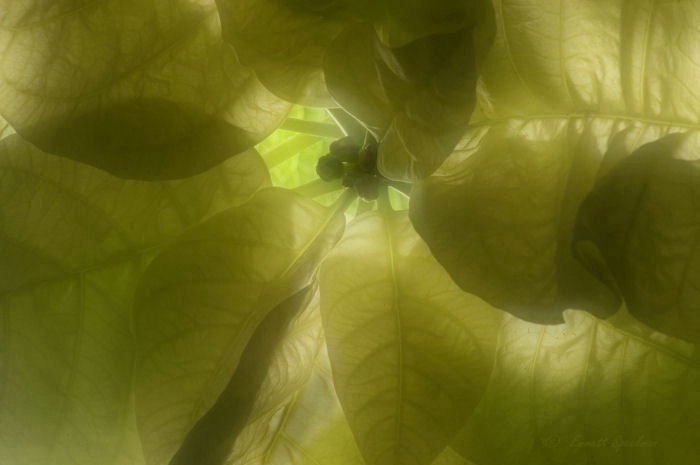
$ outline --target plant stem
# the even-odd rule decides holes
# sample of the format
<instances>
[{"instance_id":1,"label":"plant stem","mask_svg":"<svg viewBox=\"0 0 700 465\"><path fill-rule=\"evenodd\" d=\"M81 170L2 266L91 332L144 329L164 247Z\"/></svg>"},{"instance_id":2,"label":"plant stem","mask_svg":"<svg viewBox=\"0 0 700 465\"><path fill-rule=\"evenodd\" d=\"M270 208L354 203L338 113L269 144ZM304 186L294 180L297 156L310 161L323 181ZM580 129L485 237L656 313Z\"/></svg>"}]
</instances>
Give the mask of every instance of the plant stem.
<instances>
[{"instance_id":1,"label":"plant stem","mask_svg":"<svg viewBox=\"0 0 700 465\"><path fill-rule=\"evenodd\" d=\"M344 137L343 131L338 126L334 124L310 121L294 118L289 118L279 127L282 129L303 134L336 139Z\"/></svg>"},{"instance_id":2,"label":"plant stem","mask_svg":"<svg viewBox=\"0 0 700 465\"><path fill-rule=\"evenodd\" d=\"M293 191L310 198L314 198L326 194L333 192L342 188L342 184L340 180L328 181L324 181L320 179L317 179L294 188Z\"/></svg>"}]
</instances>

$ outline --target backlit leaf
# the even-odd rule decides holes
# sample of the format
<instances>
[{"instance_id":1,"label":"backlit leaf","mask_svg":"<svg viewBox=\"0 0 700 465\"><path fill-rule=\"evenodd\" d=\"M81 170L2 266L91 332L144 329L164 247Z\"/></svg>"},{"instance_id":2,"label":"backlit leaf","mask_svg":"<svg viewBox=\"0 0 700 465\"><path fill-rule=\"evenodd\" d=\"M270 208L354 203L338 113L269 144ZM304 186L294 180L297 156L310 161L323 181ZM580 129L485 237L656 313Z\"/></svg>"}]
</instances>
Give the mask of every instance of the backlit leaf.
<instances>
[{"instance_id":1,"label":"backlit leaf","mask_svg":"<svg viewBox=\"0 0 700 465\"><path fill-rule=\"evenodd\" d=\"M6 137L15 133L15 132L11 125L5 120L1 117L0 118L0 139L2 139Z\"/></svg>"},{"instance_id":2,"label":"backlit leaf","mask_svg":"<svg viewBox=\"0 0 700 465\"><path fill-rule=\"evenodd\" d=\"M318 293L311 305L294 323L280 351L270 367L267 378L254 407L251 422L242 433L229 460L229 464L263 465L288 464L293 465L335 463L346 465L364 465L335 393L326 349L322 334Z\"/></svg>"},{"instance_id":3,"label":"backlit leaf","mask_svg":"<svg viewBox=\"0 0 700 465\"><path fill-rule=\"evenodd\" d=\"M695 25L700 9L692 2L602 2L508 0L494 3L496 26L494 43L480 61L478 103L472 127L438 173L414 189L410 214L416 228L460 287L532 322L561 322L559 312L566 308L583 308L603 317L617 310L616 292L598 282L576 262L571 252L573 227L578 207L600 177L640 145L669 133L698 128L697 92L693 83L700 72L696 59L700 34ZM602 158L614 145L615 157ZM481 44L487 38L475 38ZM479 36L489 31L477 30Z\"/></svg>"},{"instance_id":4,"label":"backlit leaf","mask_svg":"<svg viewBox=\"0 0 700 465\"><path fill-rule=\"evenodd\" d=\"M313 295L312 286L307 286L281 302L267 313L257 325L240 356L238 363L229 381L214 403L190 430L169 465L223 465L231 453L235 442L251 417L255 401L264 393L260 392L276 353L287 335L289 326L292 320L307 307Z\"/></svg>"},{"instance_id":5,"label":"backlit leaf","mask_svg":"<svg viewBox=\"0 0 700 465\"><path fill-rule=\"evenodd\" d=\"M603 2L568 0L504 0L494 2L497 29L494 44L482 63L482 110L489 119L530 115L568 115L643 118L661 123L689 123L697 125L700 120L696 109L700 100L700 92L695 84L700 68L699 30L696 25L700 19L700 5L692 1L668 2L616 0Z\"/></svg>"},{"instance_id":6,"label":"backlit leaf","mask_svg":"<svg viewBox=\"0 0 700 465\"><path fill-rule=\"evenodd\" d=\"M183 181L157 182L125 181L88 166L43 153L15 135L0 141L0 354L0 463L6 465L135 465L144 464L133 411L131 385L134 351L131 330L132 296L140 276L158 249L188 228L220 210L245 202L260 186L269 182L264 164L256 153L245 153L207 172Z\"/></svg>"},{"instance_id":7,"label":"backlit leaf","mask_svg":"<svg viewBox=\"0 0 700 465\"><path fill-rule=\"evenodd\" d=\"M246 204L223 212L192 229L175 244L158 256L144 276L137 293L134 320L137 348L136 378L135 382L137 417L147 463L154 465L168 463L189 431L214 402L227 384L252 333L268 312L286 298L309 285L319 261L342 234L344 223L342 211L327 208L284 189L271 188L261 191Z\"/></svg>"},{"instance_id":8,"label":"backlit leaf","mask_svg":"<svg viewBox=\"0 0 700 465\"><path fill-rule=\"evenodd\" d=\"M384 213L370 212L359 217L353 222L344 238L323 264L320 277L321 308L336 389L350 426L367 465L395 465L428 464L441 452L477 403L488 379L499 314L480 301L460 291L434 260L411 226L405 213Z\"/></svg>"},{"instance_id":9,"label":"backlit leaf","mask_svg":"<svg viewBox=\"0 0 700 465\"><path fill-rule=\"evenodd\" d=\"M411 200L411 218L417 230L430 246L433 253L460 287L518 316L543 323L561 321L560 312L565 307L588 308L602 315L613 313L619 304L618 298L584 269L570 251L576 209L591 185L603 155L596 144L588 142L584 137L603 136L610 125L586 126L555 121L514 122L493 127L473 141L465 141L464 151L455 152L444 169L415 188Z\"/></svg>"},{"instance_id":10,"label":"backlit leaf","mask_svg":"<svg viewBox=\"0 0 700 465\"><path fill-rule=\"evenodd\" d=\"M281 123L290 107L264 89L249 70L240 65L230 47L222 42L217 11L213 0L192 1L186 0L99 0L88 2L73 0L33 0L25 2L4 2L0 7L0 61L4 75L0 83L0 112L20 134L44 150L98 166L122 177L161 179L193 175L251 147Z\"/></svg>"},{"instance_id":11,"label":"backlit leaf","mask_svg":"<svg viewBox=\"0 0 700 465\"><path fill-rule=\"evenodd\" d=\"M627 329L629 317L618 316L615 327L584 312L567 310L565 314L565 324L551 326L542 326L509 317L500 335L501 342L489 388L469 424L452 446L478 464L516 465L593 464L628 465L697 464L700 458L700 395L697 386L700 381L700 353L697 346L650 331L645 334Z\"/></svg>"},{"instance_id":12,"label":"backlit leaf","mask_svg":"<svg viewBox=\"0 0 700 465\"><path fill-rule=\"evenodd\" d=\"M465 130L474 107L476 79L475 61L470 29L462 29L453 33L430 36L396 49L391 49L381 44L370 26L365 24L345 30L329 47L324 64L329 91L347 110L366 124L380 140L378 166L383 175L392 179L411 181L427 176L449 155Z\"/></svg>"},{"instance_id":13,"label":"backlit leaf","mask_svg":"<svg viewBox=\"0 0 700 465\"><path fill-rule=\"evenodd\" d=\"M323 56L329 43L347 25L347 20L326 15L317 11L295 8L294 2L278 0L217 0L221 13L224 36L234 47L240 60L244 65L252 67L263 84L275 94L291 102L312 106L336 106L326 91L322 65Z\"/></svg>"},{"instance_id":14,"label":"backlit leaf","mask_svg":"<svg viewBox=\"0 0 700 465\"><path fill-rule=\"evenodd\" d=\"M649 325L668 334L700 343L700 258L697 245L700 238L700 172L697 136L693 139L694 134L674 134L642 147L618 164L594 189L584 202L579 213L576 248L585 264L603 258L602 262L591 264L593 272L606 268L601 278L605 279L610 273L612 280L606 283L620 290L631 313ZM597 253L591 254L591 246Z\"/></svg>"}]
</instances>

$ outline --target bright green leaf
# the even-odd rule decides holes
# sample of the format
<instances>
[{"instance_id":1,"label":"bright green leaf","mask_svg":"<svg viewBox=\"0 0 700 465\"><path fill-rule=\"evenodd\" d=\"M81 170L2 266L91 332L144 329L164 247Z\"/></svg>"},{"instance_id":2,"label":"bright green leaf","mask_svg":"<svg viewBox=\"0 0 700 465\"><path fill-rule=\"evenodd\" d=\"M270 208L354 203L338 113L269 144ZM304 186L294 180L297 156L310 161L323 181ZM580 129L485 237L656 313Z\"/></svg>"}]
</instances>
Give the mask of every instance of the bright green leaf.
<instances>
[{"instance_id":1,"label":"bright green leaf","mask_svg":"<svg viewBox=\"0 0 700 465\"><path fill-rule=\"evenodd\" d=\"M124 177L159 179L191 176L249 148L272 131L285 116L290 107L264 90L251 71L238 64L233 50L222 42L217 11L213 0L194 2L187 0L97 0L88 4L75 0L56 2L34 0L26 2L4 2L0 8L0 60L4 76L0 83L0 111L19 133L44 150L89 163Z\"/></svg>"},{"instance_id":2,"label":"bright green leaf","mask_svg":"<svg viewBox=\"0 0 700 465\"><path fill-rule=\"evenodd\" d=\"M342 234L344 223L341 203L337 208L329 209L289 191L272 188L261 191L248 203L221 213L192 229L171 247L159 255L146 273L137 292L134 325L138 352L135 381L137 416L147 462L154 465L168 463L189 430L211 406L227 384L252 333L268 312L282 301L309 284L319 261Z\"/></svg>"},{"instance_id":3,"label":"bright green leaf","mask_svg":"<svg viewBox=\"0 0 700 465\"><path fill-rule=\"evenodd\" d=\"M566 311L564 325L542 326L511 318L507 320L500 337L501 341L490 385L469 424L452 446L478 464L519 465L589 464L604 465L693 465L700 462L700 392L697 388L700 378L700 353L697 346L653 332L628 331L625 316L616 317L617 328L584 312Z\"/></svg>"},{"instance_id":4,"label":"bright green leaf","mask_svg":"<svg viewBox=\"0 0 700 465\"><path fill-rule=\"evenodd\" d=\"M221 209L245 202L268 178L263 162L256 153L245 153L210 171L187 180L156 183L124 181L93 168L41 152L15 135L0 141L0 335L0 462L4 465L137 465L143 463L132 403L131 381L134 352L130 327L133 293L141 274L158 248L186 229Z\"/></svg>"},{"instance_id":5,"label":"bright green leaf","mask_svg":"<svg viewBox=\"0 0 700 465\"><path fill-rule=\"evenodd\" d=\"M464 293L452 283L413 230L405 213L383 213L371 212L357 218L349 228L347 234L322 265L320 277L321 306L336 390L359 447L368 465L391 464L429 464L445 447L449 439L461 426L480 398L491 368L491 348L494 343L500 315L482 302Z\"/></svg>"},{"instance_id":6,"label":"bright green leaf","mask_svg":"<svg viewBox=\"0 0 700 465\"><path fill-rule=\"evenodd\" d=\"M700 173L697 135L691 134L674 134L644 146L625 159L603 178L585 200L579 212L576 247L584 263L595 262L591 268L593 272L605 268L602 278L613 277L607 284L614 288L619 288L631 313L649 325L665 333L700 343L700 289L700 258L697 246L700 236ZM591 246L596 252L591 255Z\"/></svg>"},{"instance_id":7,"label":"bright green leaf","mask_svg":"<svg viewBox=\"0 0 700 465\"><path fill-rule=\"evenodd\" d=\"M351 117L337 108L334 113L332 118L325 109L297 107L285 122L273 135L257 146L270 170L273 185L290 189L302 195L314 199L324 205L332 205L344 191L340 179L330 182L326 182L320 179L316 169L318 159L329 153L329 147L333 140L344 137L344 133L335 121L339 112L350 119ZM366 132L360 125L363 139Z\"/></svg>"},{"instance_id":8,"label":"bright green leaf","mask_svg":"<svg viewBox=\"0 0 700 465\"><path fill-rule=\"evenodd\" d=\"M313 135L320 137L332 138L337 139L341 138L345 135L334 122L330 122L326 123L293 118L287 118L280 128L283 129L299 133Z\"/></svg>"}]
</instances>

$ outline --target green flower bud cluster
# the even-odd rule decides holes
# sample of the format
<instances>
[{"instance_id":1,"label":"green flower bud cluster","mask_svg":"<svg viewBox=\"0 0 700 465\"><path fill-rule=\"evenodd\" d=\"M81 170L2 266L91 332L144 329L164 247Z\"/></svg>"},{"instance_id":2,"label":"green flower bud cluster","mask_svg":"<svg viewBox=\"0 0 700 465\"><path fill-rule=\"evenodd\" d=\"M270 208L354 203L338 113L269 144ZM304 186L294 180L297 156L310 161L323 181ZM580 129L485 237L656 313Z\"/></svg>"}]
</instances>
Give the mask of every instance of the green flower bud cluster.
<instances>
[{"instance_id":1,"label":"green flower bud cluster","mask_svg":"<svg viewBox=\"0 0 700 465\"><path fill-rule=\"evenodd\" d=\"M379 173L376 166L377 152L377 143L370 143L360 147L349 136L335 141L330 145L329 153L319 158L316 167L316 171L320 178L326 181L342 179L342 184L346 187L356 189L360 197L366 200L375 200L378 196L380 187L386 180Z\"/></svg>"}]
</instances>

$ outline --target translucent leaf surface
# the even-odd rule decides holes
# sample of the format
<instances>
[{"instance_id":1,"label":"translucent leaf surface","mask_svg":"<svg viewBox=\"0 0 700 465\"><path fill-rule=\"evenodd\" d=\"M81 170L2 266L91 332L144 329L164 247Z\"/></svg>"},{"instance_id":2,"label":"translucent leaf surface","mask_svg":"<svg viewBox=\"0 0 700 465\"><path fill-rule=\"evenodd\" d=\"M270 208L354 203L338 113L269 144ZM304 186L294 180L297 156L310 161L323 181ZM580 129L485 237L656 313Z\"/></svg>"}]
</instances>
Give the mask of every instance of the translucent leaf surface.
<instances>
[{"instance_id":1,"label":"translucent leaf surface","mask_svg":"<svg viewBox=\"0 0 700 465\"><path fill-rule=\"evenodd\" d=\"M238 439L235 450L227 463L244 465L305 464L323 464L364 465L334 391L328 358L322 334L319 302L317 297L305 312L294 324L282 348L273 362L254 408L250 423Z\"/></svg>"},{"instance_id":2,"label":"translucent leaf surface","mask_svg":"<svg viewBox=\"0 0 700 465\"><path fill-rule=\"evenodd\" d=\"M475 465L471 462L458 453L451 447L447 447L432 463L432 465Z\"/></svg>"},{"instance_id":3,"label":"translucent leaf surface","mask_svg":"<svg viewBox=\"0 0 700 465\"><path fill-rule=\"evenodd\" d=\"M7 291L32 283L63 276L76 270L89 269L97 264L120 260L124 254L148 249L176 236L188 227L225 208L244 202L260 187L269 183L267 171L259 155L251 151L206 173L186 180L154 183L135 181L123 181L88 166L60 159L41 152L15 135L2 141L0 148L3 197L0 213L3 238L2 253L5 262L13 264L13 268L0 267L0 291Z\"/></svg>"},{"instance_id":4,"label":"translucent leaf surface","mask_svg":"<svg viewBox=\"0 0 700 465\"><path fill-rule=\"evenodd\" d=\"M700 459L700 397L697 387L700 375L700 353L698 347L653 331L642 332L629 328L638 325L628 316L616 315L616 328L581 311L565 311L565 324L553 326L541 326L513 318L508 319L502 330L497 358L490 384L467 429L452 446L479 465L543 465L558 464L635 465L696 464Z\"/></svg>"},{"instance_id":5,"label":"translucent leaf surface","mask_svg":"<svg viewBox=\"0 0 700 465\"><path fill-rule=\"evenodd\" d=\"M288 463L297 465L335 463L346 465L364 465L342 410L333 386L327 355L323 346L315 368L309 380L284 411L283 428L277 432L273 448L268 449L267 461L254 463L266 464Z\"/></svg>"},{"instance_id":6,"label":"translucent leaf surface","mask_svg":"<svg viewBox=\"0 0 700 465\"><path fill-rule=\"evenodd\" d=\"M379 168L389 178L412 181L430 174L450 152L462 134L471 115L475 99L476 72L471 32L475 23L484 16L485 7L471 1L429 2L422 0L407 2L382 1L378 2L353 1L315 2L272 0L220 1L226 38L234 45L242 61L254 68L262 81L274 92L288 100L309 105L343 106L386 141L380 147ZM333 98L326 94L326 85Z\"/></svg>"},{"instance_id":7,"label":"translucent leaf surface","mask_svg":"<svg viewBox=\"0 0 700 465\"><path fill-rule=\"evenodd\" d=\"M491 127L463 142L461 149L455 152L440 172L415 188L411 200L411 217L416 229L429 244L433 253L461 287L510 312L532 321L545 322L561 321L560 311L568 306L588 309L601 315L613 313L619 304L617 296L585 270L570 251L577 208L593 184L609 136L620 127L614 123L604 122L589 125L565 120L536 120L531 122L514 121ZM651 136L640 130L641 136Z\"/></svg>"},{"instance_id":8,"label":"translucent leaf surface","mask_svg":"<svg viewBox=\"0 0 700 465\"><path fill-rule=\"evenodd\" d=\"M326 91L322 65L323 56L329 43L347 25L347 20L304 8L296 8L295 2L288 2L280 0L218 0L226 40L233 45L242 63L253 68L261 82L277 95L291 102L313 106L336 106Z\"/></svg>"},{"instance_id":9,"label":"translucent leaf surface","mask_svg":"<svg viewBox=\"0 0 700 465\"><path fill-rule=\"evenodd\" d=\"M343 214L283 189L272 188L261 191L248 203L221 213L190 231L155 260L144 277L137 292L134 328L138 348L135 385L138 422L147 462L154 465L168 462L196 421L210 408L229 380L253 331L268 312L283 300L308 285L320 259L338 239L344 228Z\"/></svg>"},{"instance_id":10,"label":"translucent leaf surface","mask_svg":"<svg viewBox=\"0 0 700 465\"><path fill-rule=\"evenodd\" d=\"M2 139L6 137L15 133L14 129L11 126L8 122L1 117L0 118L0 139Z\"/></svg>"},{"instance_id":11,"label":"translucent leaf surface","mask_svg":"<svg viewBox=\"0 0 700 465\"><path fill-rule=\"evenodd\" d=\"M695 20L700 11L692 2L593 2L508 0L494 3L496 27L494 44L480 61L478 106L469 131L438 173L413 191L412 220L439 260L461 287L516 315L537 322L561 321L559 313L563 308L584 308L598 315L608 315L618 307L616 294L586 273L571 252L573 227L578 207L599 178L640 145L671 132L684 132L698 127L697 112L691 111L698 96L692 84L700 73L695 56L700 37Z\"/></svg>"},{"instance_id":12,"label":"translucent leaf surface","mask_svg":"<svg viewBox=\"0 0 700 465\"><path fill-rule=\"evenodd\" d=\"M362 24L345 30L329 47L324 64L329 91L341 105L370 128L380 140L378 166L383 175L392 179L411 181L427 176L449 155L465 130L474 107L476 79L475 60L470 28L447 34L430 36L396 49L391 49L381 44L370 24Z\"/></svg>"},{"instance_id":13,"label":"translucent leaf surface","mask_svg":"<svg viewBox=\"0 0 700 465\"><path fill-rule=\"evenodd\" d=\"M604 279L610 277L607 285L619 288L631 313L651 326L671 335L700 343L700 313L698 306L700 299L700 259L697 246L700 235L700 172L697 134L675 134L644 146L614 167L600 182L586 199L580 210L575 245L583 262Z\"/></svg>"},{"instance_id":14,"label":"translucent leaf surface","mask_svg":"<svg viewBox=\"0 0 700 465\"><path fill-rule=\"evenodd\" d=\"M368 465L389 464L429 464L444 448L480 398L491 368L491 352L499 319L498 313L480 301L460 291L434 260L411 226L405 213L371 213L359 217L351 224L345 237L322 265L320 279L322 312L336 390L358 445Z\"/></svg>"},{"instance_id":15,"label":"translucent leaf surface","mask_svg":"<svg viewBox=\"0 0 700 465\"><path fill-rule=\"evenodd\" d=\"M15 135L0 141L0 381L0 462L9 465L137 465L143 463L132 405L131 378L134 353L130 326L133 292L142 273L157 249L187 228L218 211L246 201L268 178L263 162L254 152L241 155L206 173L186 180L157 183L125 181L90 167L41 152Z\"/></svg>"},{"instance_id":16,"label":"translucent leaf surface","mask_svg":"<svg viewBox=\"0 0 700 465\"><path fill-rule=\"evenodd\" d=\"M4 2L0 8L0 60L3 78L0 82L0 113L27 139L47 151L89 163L124 177L159 179L189 176L200 172L250 147L271 132L283 119L289 107L264 89L249 70L238 64L234 52L221 40L218 14L213 0L194 1L136 0L59 1L32 0L25 2Z\"/></svg>"},{"instance_id":17,"label":"translucent leaf surface","mask_svg":"<svg viewBox=\"0 0 700 465\"><path fill-rule=\"evenodd\" d=\"M693 1L670 2L623 0L600 2L581 2L577 0L493 0L497 24L495 42L482 64L481 108L489 119L540 114L572 115L597 115L620 119L641 118L667 124L684 124L698 126L700 93L695 83L700 72L700 31L697 27L700 16L700 5Z\"/></svg>"},{"instance_id":18,"label":"translucent leaf surface","mask_svg":"<svg viewBox=\"0 0 700 465\"><path fill-rule=\"evenodd\" d=\"M169 465L222 465L230 455L235 442L251 417L255 401L263 394L261 390L276 353L286 338L291 321L308 306L314 292L310 285L283 300L268 312L257 325L240 356L236 367L227 384L214 403L190 430Z\"/></svg>"}]
</instances>

